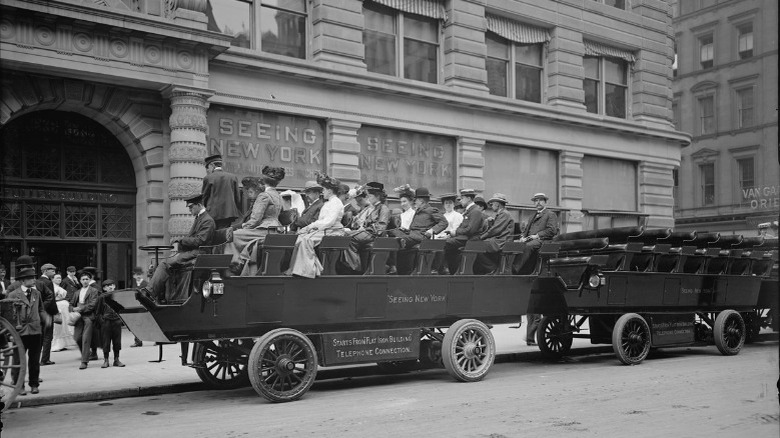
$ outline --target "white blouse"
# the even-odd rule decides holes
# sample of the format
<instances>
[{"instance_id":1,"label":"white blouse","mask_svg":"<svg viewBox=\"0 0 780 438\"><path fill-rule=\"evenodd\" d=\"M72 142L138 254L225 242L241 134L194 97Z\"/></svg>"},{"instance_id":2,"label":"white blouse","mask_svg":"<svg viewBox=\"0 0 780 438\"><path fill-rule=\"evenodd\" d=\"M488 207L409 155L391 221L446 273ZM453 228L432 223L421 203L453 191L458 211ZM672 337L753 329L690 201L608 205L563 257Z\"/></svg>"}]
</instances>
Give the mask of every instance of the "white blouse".
<instances>
[{"instance_id":1,"label":"white blouse","mask_svg":"<svg viewBox=\"0 0 780 438\"><path fill-rule=\"evenodd\" d=\"M401 220L401 224L400 227L405 229L409 229L415 215L416 211L414 208L410 208L404 212L400 215Z\"/></svg>"},{"instance_id":2,"label":"white blouse","mask_svg":"<svg viewBox=\"0 0 780 438\"><path fill-rule=\"evenodd\" d=\"M315 227L318 231L329 230L342 229L341 219L343 215L343 203L337 196L333 196L324 203L319 213L318 219L300 230L307 232Z\"/></svg>"}]
</instances>

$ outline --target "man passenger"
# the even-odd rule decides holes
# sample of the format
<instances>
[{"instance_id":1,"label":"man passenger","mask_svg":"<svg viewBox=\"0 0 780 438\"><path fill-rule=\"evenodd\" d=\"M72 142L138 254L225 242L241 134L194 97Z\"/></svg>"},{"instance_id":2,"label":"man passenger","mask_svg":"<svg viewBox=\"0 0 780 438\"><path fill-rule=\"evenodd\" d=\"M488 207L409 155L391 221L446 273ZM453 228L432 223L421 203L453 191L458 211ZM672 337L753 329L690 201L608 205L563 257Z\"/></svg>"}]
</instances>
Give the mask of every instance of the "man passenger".
<instances>
[{"instance_id":1,"label":"man passenger","mask_svg":"<svg viewBox=\"0 0 780 438\"><path fill-rule=\"evenodd\" d=\"M558 223L556 214L547 209L547 205L548 197L543 193L537 193L530 200L536 204L536 212L534 216L530 218L520 238L514 241L524 243L524 252L517 257L514 264L513 271L517 274L530 274L533 270L536 263L538 252L542 245L542 242L552 240L554 236L558 234Z\"/></svg>"},{"instance_id":2,"label":"man passenger","mask_svg":"<svg viewBox=\"0 0 780 438\"><path fill-rule=\"evenodd\" d=\"M222 157L219 155L212 155L205 159L204 164L207 170L207 174L204 178L202 188L203 205L208 213L214 220L217 229L228 228L233 221L241 215L240 209L241 203L238 178L231 173L222 170Z\"/></svg>"},{"instance_id":3,"label":"man passenger","mask_svg":"<svg viewBox=\"0 0 780 438\"><path fill-rule=\"evenodd\" d=\"M308 201L308 206L303 210L295 221L290 226L291 231L295 231L308 225L317 220L320 210L325 202L322 200L323 187L315 181L307 181L304 186L303 192Z\"/></svg>"},{"instance_id":4,"label":"man passenger","mask_svg":"<svg viewBox=\"0 0 780 438\"><path fill-rule=\"evenodd\" d=\"M485 242L487 247L486 253L477 255L475 266L475 273L480 274L493 274L497 270L500 254L506 242L511 239L511 235L514 229L514 221L509 214L506 209L507 200L505 195L501 193L496 193L489 199L488 203L495 215L486 222L487 228L478 238Z\"/></svg>"},{"instance_id":5,"label":"man passenger","mask_svg":"<svg viewBox=\"0 0 780 438\"><path fill-rule=\"evenodd\" d=\"M398 272L402 274L408 274L411 270L414 260L414 254L409 252L413 247L441 232L447 227L447 221L443 214L429 204L430 196L429 190L426 187L416 188L414 195L415 214L411 223L409 229L401 228L390 230L389 234L400 239L402 251L398 253Z\"/></svg>"},{"instance_id":6,"label":"man passenger","mask_svg":"<svg viewBox=\"0 0 780 438\"><path fill-rule=\"evenodd\" d=\"M457 270L460 253L460 249L464 247L467 241L476 239L479 235L482 229L483 219L482 211L478 209L474 201L477 193L472 189L463 189L460 191L461 203L464 207L463 220L452 236L445 241L445 255L446 265L443 274L453 273Z\"/></svg>"}]
</instances>

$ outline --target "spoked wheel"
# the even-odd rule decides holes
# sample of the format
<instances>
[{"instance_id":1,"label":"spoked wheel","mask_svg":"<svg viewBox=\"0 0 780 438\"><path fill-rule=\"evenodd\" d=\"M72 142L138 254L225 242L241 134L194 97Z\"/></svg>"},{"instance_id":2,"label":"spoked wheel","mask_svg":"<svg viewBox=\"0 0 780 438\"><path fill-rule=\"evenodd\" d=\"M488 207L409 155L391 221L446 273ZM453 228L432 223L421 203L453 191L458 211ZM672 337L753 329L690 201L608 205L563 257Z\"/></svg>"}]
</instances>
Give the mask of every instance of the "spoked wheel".
<instances>
[{"instance_id":1,"label":"spoked wheel","mask_svg":"<svg viewBox=\"0 0 780 438\"><path fill-rule=\"evenodd\" d=\"M746 335L746 328L745 323L741 315L737 312L733 310L725 310L717 315L713 329L713 333L715 344L719 351L724 355L734 355L738 354L744 344Z\"/></svg>"},{"instance_id":2,"label":"spoked wheel","mask_svg":"<svg viewBox=\"0 0 780 438\"><path fill-rule=\"evenodd\" d=\"M2 387L2 393L0 395L8 408L11 405L24 386L27 365L25 351L21 337L17 331L10 322L0 316L0 387ZM12 373L18 371L18 376L14 384Z\"/></svg>"},{"instance_id":3,"label":"spoked wheel","mask_svg":"<svg viewBox=\"0 0 780 438\"><path fill-rule=\"evenodd\" d=\"M543 316L540 322L540 326L537 332L537 343L542 354L546 359L559 360L570 351L573 340L572 324L567 316L556 315L554 316Z\"/></svg>"},{"instance_id":4,"label":"spoked wheel","mask_svg":"<svg viewBox=\"0 0 780 438\"><path fill-rule=\"evenodd\" d=\"M637 314L633 313L621 315L613 328L612 337L612 341L613 349L618 358L623 364L632 365L641 363L647 356L650 350L651 344L650 328L644 318Z\"/></svg>"},{"instance_id":5,"label":"spoked wheel","mask_svg":"<svg viewBox=\"0 0 780 438\"><path fill-rule=\"evenodd\" d=\"M495 340L489 328L483 323L477 320L469 319L464 319L456 322L446 331L442 345L442 357L444 366L450 375L459 381L470 382L481 380L487 374L495 359Z\"/></svg>"},{"instance_id":6,"label":"spoked wheel","mask_svg":"<svg viewBox=\"0 0 780 438\"><path fill-rule=\"evenodd\" d=\"M199 342L195 344L193 355L196 362L203 365L196 368L197 375L204 383L216 389L232 389L249 385L248 370L248 359L250 350L252 346L252 340L228 339L219 341Z\"/></svg>"},{"instance_id":7,"label":"spoked wheel","mask_svg":"<svg viewBox=\"0 0 780 438\"><path fill-rule=\"evenodd\" d=\"M262 336L252 349L249 360L249 377L253 387L257 393L273 402L285 402L297 400L305 394L314 382L317 372L317 356L314 346L308 337L298 331L290 329L276 329Z\"/></svg>"}]
</instances>

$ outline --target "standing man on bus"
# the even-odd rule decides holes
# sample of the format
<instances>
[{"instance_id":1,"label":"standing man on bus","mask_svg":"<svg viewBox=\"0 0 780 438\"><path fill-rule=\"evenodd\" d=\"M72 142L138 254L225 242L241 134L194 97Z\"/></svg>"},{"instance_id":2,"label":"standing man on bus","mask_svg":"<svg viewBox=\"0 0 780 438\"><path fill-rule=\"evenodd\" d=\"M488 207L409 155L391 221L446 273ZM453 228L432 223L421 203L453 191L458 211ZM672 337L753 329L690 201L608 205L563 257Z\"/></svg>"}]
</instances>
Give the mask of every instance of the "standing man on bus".
<instances>
[{"instance_id":1,"label":"standing man on bus","mask_svg":"<svg viewBox=\"0 0 780 438\"><path fill-rule=\"evenodd\" d=\"M217 229L228 228L235 219L241 216L240 207L241 203L238 177L222 169L222 159L221 155L213 155L205 158L205 166L208 174L204 177L202 189L203 204L209 214L214 220Z\"/></svg>"}]
</instances>

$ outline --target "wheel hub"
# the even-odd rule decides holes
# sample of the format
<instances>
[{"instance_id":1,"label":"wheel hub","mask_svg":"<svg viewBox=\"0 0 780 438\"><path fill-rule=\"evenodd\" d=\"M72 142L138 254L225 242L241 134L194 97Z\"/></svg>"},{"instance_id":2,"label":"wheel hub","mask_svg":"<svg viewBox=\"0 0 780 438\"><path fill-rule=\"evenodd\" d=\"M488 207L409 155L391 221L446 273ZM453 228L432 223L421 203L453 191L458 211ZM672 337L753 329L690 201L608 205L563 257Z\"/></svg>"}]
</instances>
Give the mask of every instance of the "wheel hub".
<instances>
[{"instance_id":1,"label":"wheel hub","mask_svg":"<svg viewBox=\"0 0 780 438\"><path fill-rule=\"evenodd\" d=\"M471 342L464 346L464 356L469 359L479 357L482 353L482 348L475 343Z\"/></svg>"},{"instance_id":2,"label":"wheel hub","mask_svg":"<svg viewBox=\"0 0 780 438\"><path fill-rule=\"evenodd\" d=\"M286 374L292 372L295 368L295 362L288 357L282 357L278 358L276 365L278 372Z\"/></svg>"}]
</instances>

